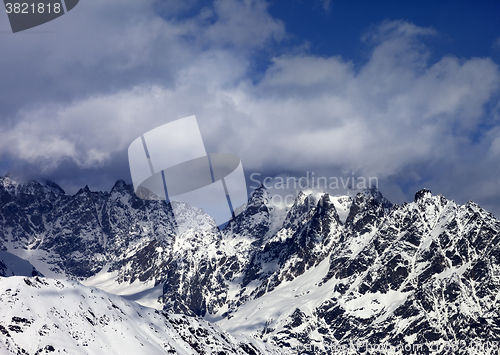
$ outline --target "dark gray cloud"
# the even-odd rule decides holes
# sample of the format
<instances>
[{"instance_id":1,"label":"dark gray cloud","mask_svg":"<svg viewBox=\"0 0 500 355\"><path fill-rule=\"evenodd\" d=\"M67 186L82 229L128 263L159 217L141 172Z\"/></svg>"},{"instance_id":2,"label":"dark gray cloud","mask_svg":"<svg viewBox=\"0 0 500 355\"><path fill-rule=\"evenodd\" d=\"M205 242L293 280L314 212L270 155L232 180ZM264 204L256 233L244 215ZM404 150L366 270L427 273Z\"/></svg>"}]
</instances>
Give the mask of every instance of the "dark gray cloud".
<instances>
[{"instance_id":1,"label":"dark gray cloud","mask_svg":"<svg viewBox=\"0 0 500 355\"><path fill-rule=\"evenodd\" d=\"M78 9L42 27L51 33L1 34L1 48L0 115L1 119L0 152L4 162L0 169L16 170L35 177L46 176L58 181L70 192L86 184L96 189L109 189L118 177L130 181L126 156L128 145L141 134L169 121L196 114L208 152L232 152L239 155L248 174L254 171L269 174L315 171L323 176L341 171L379 178L381 190L396 202L411 199L416 189L426 186L461 203L471 198L500 216L499 161L500 155L499 100L500 72L497 64L488 58L457 58L451 55L430 64L425 40L436 34L435 30L400 21L388 21L371 28L360 40L372 52L366 63L355 69L349 58L316 56L297 48L275 56L264 74L257 78L252 75L254 55L287 38L284 23L270 16L263 1L215 1L213 6L197 8L193 16L186 17L186 8L177 8L175 15L163 16L156 2L118 1L88 1L80 3Z\"/></svg>"}]
</instances>

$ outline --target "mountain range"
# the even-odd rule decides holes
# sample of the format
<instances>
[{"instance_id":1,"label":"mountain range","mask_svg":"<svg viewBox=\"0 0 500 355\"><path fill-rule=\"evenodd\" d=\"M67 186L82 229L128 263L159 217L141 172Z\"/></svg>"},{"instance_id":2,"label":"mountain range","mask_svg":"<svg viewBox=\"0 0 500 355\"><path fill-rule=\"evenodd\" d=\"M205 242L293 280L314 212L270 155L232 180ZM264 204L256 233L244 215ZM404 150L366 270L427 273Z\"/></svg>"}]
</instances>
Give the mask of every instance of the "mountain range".
<instances>
[{"instance_id":1,"label":"mountain range","mask_svg":"<svg viewBox=\"0 0 500 355\"><path fill-rule=\"evenodd\" d=\"M159 336L139 335L141 344L161 341L172 346L174 353L240 353L298 353L302 354L371 353L493 354L499 351L500 318L498 301L500 292L500 221L472 201L462 205L424 189L417 192L414 201L394 206L375 188L350 196L336 196L310 191L301 192L291 206L274 206L269 192L262 186L254 191L243 211L221 230L202 210L184 203L142 200L136 197L131 185L119 180L110 192L93 192L87 187L69 196L55 183L19 182L7 176L0 179L0 250L29 262L18 275L0 261L0 272L5 269L0 282L0 307L10 309L10 313L2 312L0 327L9 334L1 344L14 353L20 349L60 349L65 344L48 339L62 339L77 328L91 323L81 315L87 309L111 319L110 304L128 304L134 311L155 314L146 321L162 329ZM9 328L39 329L37 314L48 322L56 322L50 307L76 321L51 330L48 337L32 331L29 339L38 339L39 346ZM41 288L54 297L68 292L82 296L98 293L103 301L82 304L73 299L53 305L49 299L29 304L30 297L40 297ZM194 323L212 345L192 350L174 333L188 329ZM137 317L125 312L120 322L129 324L130 337L142 327ZM106 338L102 324L97 333L99 347L121 340ZM90 339L70 336L66 346L83 346L79 339ZM172 331L172 319L184 319L186 326ZM14 321L14 317L26 319L37 327ZM18 302L12 300L12 290L18 290ZM30 305L28 314L21 305Z\"/></svg>"}]
</instances>

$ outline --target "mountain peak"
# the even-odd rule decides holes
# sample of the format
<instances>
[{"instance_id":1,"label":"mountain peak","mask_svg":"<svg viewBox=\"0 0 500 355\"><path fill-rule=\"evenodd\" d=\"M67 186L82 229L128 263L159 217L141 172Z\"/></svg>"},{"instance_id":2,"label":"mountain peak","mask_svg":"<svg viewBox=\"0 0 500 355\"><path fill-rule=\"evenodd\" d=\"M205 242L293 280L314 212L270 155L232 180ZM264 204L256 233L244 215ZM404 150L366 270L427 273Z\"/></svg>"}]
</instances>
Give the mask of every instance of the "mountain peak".
<instances>
[{"instance_id":1,"label":"mountain peak","mask_svg":"<svg viewBox=\"0 0 500 355\"><path fill-rule=\"evenodd\" d=\"M415 196L414 201L416 202L424 197L428 194L432 194L432 193L429 189L425 188L424 188L420 190L415 194Z\"/></svg>"},{"instance_id":2,"label":"mountain peak","mask_svg":"<svg viewBox=\"0 0 500 355\"><path fill-rule=\"evenodd\" d=\"M85 187L80 189L77 193L76 195L85 194L89 193L90 191L89 187L87 186L89 185L85 185Z\"/></svg>"},{"instance_id":3,"label":"mountain peak","mask_svg":"<svg viewBox=\"0 0 500 355\"><path fill-rule=\"evenodd\" d=\"M363 189L363 193L366 197L375 199L377 201L381 204L384 209L389 210L392 206L393 205L388 199L384 197L378 188L374 186L371 186L371 187L364 190Z\"/></svg>"},{"instance_id":4,"label":"mountain peak","mask_svg":"<svg viewBox=\"0 0 500 355\"><path fill-rule=\"evenodd\" d=\"M262 185L261 185L256 189L254 190L249 199L247 204L247 208L251 206L256 206L267 205L269 202L269 193L266 188Z\"/></svg>"},{"instance_id":5,"label":"mountain peak","mask_svg":"<svg viewBox=\"0 0 500 355\"><path fill-rule=\"evenodd\" d=\"M11 176L11 173L7 173L4 177L0 177L0 185L2 185L5 187L9 185L17 185L17 181Z\"/></svg>"},{"instance_id":6,"label":"mountain peak","mask_svg":"<svg viewBox=\"0 0 500 355\"><path fill-rule=\"evenodd\" d=\"M111 190L112 191L121 191L125 189L129 189L133 190L133 189L132 185L127 184L124 180L120 179L118 180L117 180L115 184Z\"/></svg>"},{"instance_id":7,"label":"mountain peak","mask_svg":"<svg viewBox=\"0 0 500 355\"><path fill-rule=\"evenodd\" d=\"M64 190L56 183L49 180L46 180L44 185L50 190L56 194L66 194Z\"/></svg>"}]
</instances>

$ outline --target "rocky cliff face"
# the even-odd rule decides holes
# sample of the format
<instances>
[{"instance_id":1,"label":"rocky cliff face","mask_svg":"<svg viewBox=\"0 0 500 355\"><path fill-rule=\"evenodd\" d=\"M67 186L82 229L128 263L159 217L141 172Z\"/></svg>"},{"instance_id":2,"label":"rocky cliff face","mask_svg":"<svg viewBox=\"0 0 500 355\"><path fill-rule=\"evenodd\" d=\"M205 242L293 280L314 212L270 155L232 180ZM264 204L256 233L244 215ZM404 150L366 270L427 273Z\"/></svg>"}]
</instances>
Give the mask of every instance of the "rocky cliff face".
<instances>
[{"instance_id":1,"label":"rocky cliff face","mask_svg":"<svg viewBox=\"0 0 500 355\"><path fill-rule=\"evenodd\" d=\"M500 292L500 221L472 201L462 206L426 190L418 191L413 202L394 207L378 190L368 190L353 197L335 197L324 194L299 194L293 204L284 209L273 205L265 188L256 189L243 212L220 232L204 212L184 204L166 205L159 201L145 201L135 198L131 186L119 181L109 194L83 189L73 196L65 195L59 188L36 183L18 184L5 177L0 184L0 248L30 260L43 274L64 275L84 280L101 275L112 275L113 282L127 285L140 282L163 286L162 300L165 311L202 316L226 329L259 338L302 353L331 353L340 347L376 344L393 347L415 344L447 352L444 344L460 345L455 353L474 353L476 341L500 341L498 296ZM184 227L180 229L172 217L171 208L182 209Z\"/></svg>"}]
</instances>

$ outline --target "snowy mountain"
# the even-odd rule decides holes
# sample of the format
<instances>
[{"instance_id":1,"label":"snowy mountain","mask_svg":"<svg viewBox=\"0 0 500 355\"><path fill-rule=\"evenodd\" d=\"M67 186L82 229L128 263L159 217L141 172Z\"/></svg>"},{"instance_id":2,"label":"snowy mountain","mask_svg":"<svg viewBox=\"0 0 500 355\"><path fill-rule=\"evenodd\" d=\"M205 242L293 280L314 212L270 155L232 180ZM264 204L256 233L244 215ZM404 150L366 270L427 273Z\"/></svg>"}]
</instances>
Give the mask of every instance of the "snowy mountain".
<instances>
[{"instance_id":1,"label":"snowy mountain","mask_svg":"<svg viewBox=\"0 0 500 355\"><path fill-rule=\"evenodd\" d=\"M242 355L257 354L280 354L279 351L259 341L242 336L236 337L201 319L179 315L174 315L138 305L95 288L86 287L76 282L41 278L8 277L0 279L0 353L25 354L65 353L70 354L236 354Z\"/></svg>"},{"instance_id":2,"label":"snowy mountain","mask_svg":"<svg viewBox=\"0 0 500 355\"><path fill-rule=\"evenodd\" d=\"M144 201L135 197L131 186L119 180L110 192L91 192L88 187L69 197L56 184L18 183L5 176L0 182L0 248L26 259L47 276L58 278L69 277L171 313L202 317L233 334L245 334L296 353L311 354L357 351L366 346L385 346L397 352L406 346L420 346L421 353L488 353L500 339L500 318L498 301L500 293L500 221L472 201L462 206L424 189L416 193L414 202L394 206L376 189L367 190L354 196L333 196L312 191L300 193L291 206L274 206L269 191L261 187L254 192L243 212L230 221L221 232L203 211L185 204L166 205L160 201ZM184 228L180 229L173 218L172 208L182 212ZM371 349L372 353L387 353L386 349Z\"/></svg>"}]
</instances>

